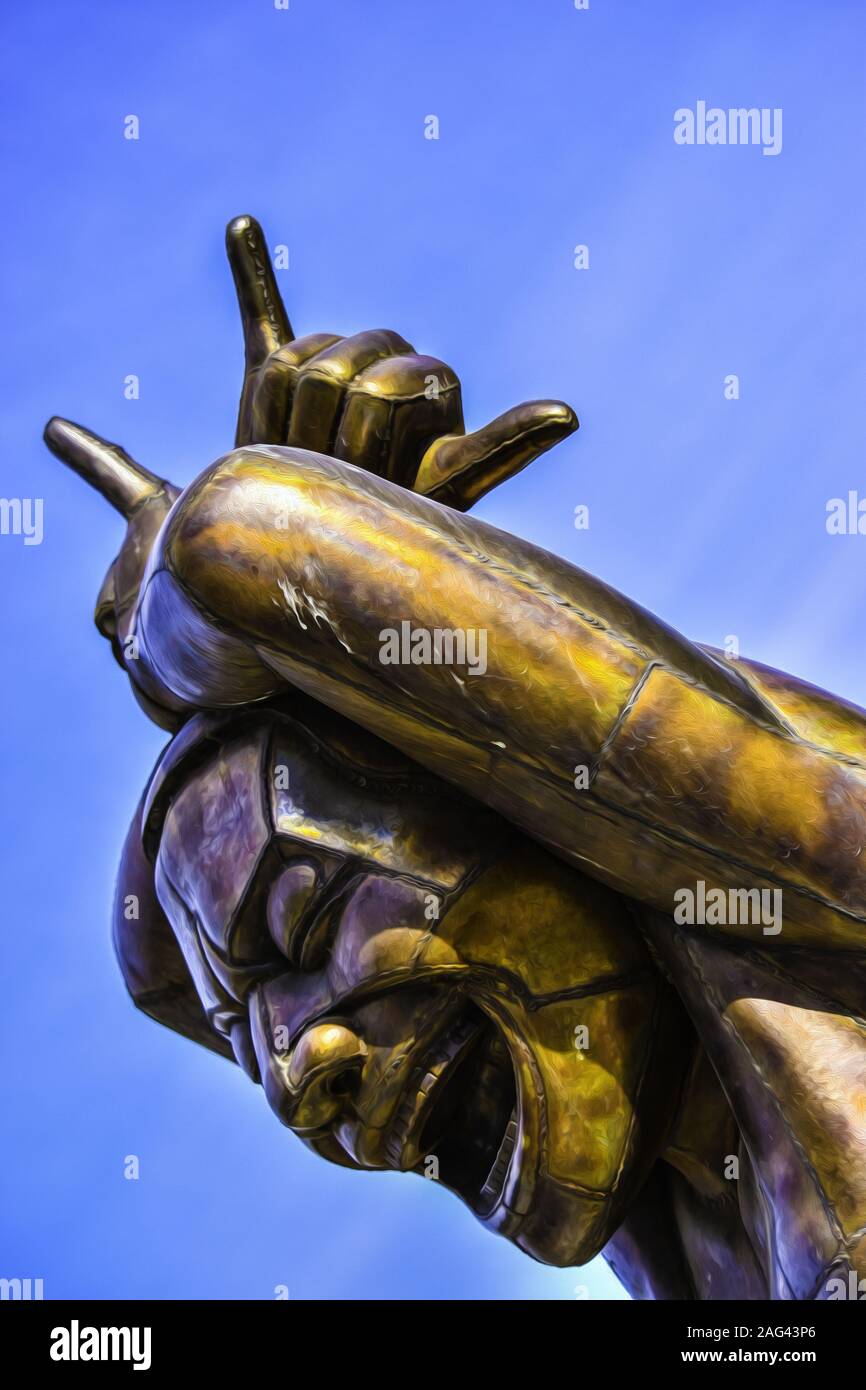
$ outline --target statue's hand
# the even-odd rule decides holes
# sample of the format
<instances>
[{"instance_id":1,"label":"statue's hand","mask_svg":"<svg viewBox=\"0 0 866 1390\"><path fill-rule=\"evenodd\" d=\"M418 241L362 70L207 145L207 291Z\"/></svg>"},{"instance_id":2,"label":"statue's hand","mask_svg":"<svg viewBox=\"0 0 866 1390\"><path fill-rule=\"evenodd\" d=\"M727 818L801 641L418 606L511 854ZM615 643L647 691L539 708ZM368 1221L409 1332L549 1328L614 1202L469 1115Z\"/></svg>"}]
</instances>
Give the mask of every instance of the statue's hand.
<instances>
[{"instance_id":1,"label":"statue's hand","mask_svg":"<svg viewBox=\"0 0 866 1390\"><path fill-rule=\"evenodd\" d=\"M227 228L227 249L237 291L243 325L246 363L235 443L289 445L336 457L462 510L577 428L577 418L569 406L557 401L528 402L510 410L477 432L465 434L459 381L453 370L438 359L416 354L412 346L392 330L373 330L345 337L323 332L295 338L278 290L261 227L248 215L234 219Z\"/></svg>"},{"instance_id":2,"label":"statue's hand","mask_svg":"<svg viewBox=\"0 0 866 1390\"><path fill-rule=\"evenodd\" d=\"M513 408L473 434L464 432L459 380L453 370L437 359L416 355L410 344L392 331L375 330L346 337L322 333L295 339L280 296L261 229L255 219L239 216L227 228L227 248L242 316L246 361L237 432L237 444L287 445L333 456L460 510L466 510L478 499L577 428L577 418L569 406L557 401L528 402ZM68 421L54 417L46 427L45 438L51 450L100 491L128 520L127 536L105 579L96 606L96 626L112 643L114 654L131 676L136 695L156 721L171 729L187 706L140 664L132 628L142 578L161 527L180 489L135 462L121 448Z\"/></svg>"},{"instance_id":3,"label":"statue's hand","mask_svg":"<svg viewBox=\"0 0 866 1390\"><path fill-rule=\"evenodd\" d=\"M153 545L180 489L134 461L122 448L61 417L52 417L45 427L44 440L54 454L100 492L125 519L128 527L118 554L109 567L96 600L94 619L99 632L110 641L116 661L129 672L129 661L137 661L137 646L132 624L141 584ZM149 716L166 729L176 727L177 702L159 683L143 675L139 682L133 681L133 690Z\"/></svg>"}]
</instances>

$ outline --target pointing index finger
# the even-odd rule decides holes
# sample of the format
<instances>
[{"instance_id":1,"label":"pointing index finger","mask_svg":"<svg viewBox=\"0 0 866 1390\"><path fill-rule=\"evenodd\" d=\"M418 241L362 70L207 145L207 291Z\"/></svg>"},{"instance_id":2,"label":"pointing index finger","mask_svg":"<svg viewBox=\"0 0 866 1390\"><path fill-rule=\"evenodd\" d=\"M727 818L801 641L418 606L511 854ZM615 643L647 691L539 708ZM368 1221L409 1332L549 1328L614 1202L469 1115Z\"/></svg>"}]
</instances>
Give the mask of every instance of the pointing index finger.
<instances>
[{"instance_id":1,"label":"pointing index finger","mask_svg":"<svg viewBox=\"0 0 866 1390\"><path fill-rule=\"evenodd\" d=\"M294 335L276 283L262 228L253 217L246 215L233 219L228 225L226 233L227 252L235 284L243 328L247 370L256 367L274 350L292 341Z\"/></svg>"}]
</instances>

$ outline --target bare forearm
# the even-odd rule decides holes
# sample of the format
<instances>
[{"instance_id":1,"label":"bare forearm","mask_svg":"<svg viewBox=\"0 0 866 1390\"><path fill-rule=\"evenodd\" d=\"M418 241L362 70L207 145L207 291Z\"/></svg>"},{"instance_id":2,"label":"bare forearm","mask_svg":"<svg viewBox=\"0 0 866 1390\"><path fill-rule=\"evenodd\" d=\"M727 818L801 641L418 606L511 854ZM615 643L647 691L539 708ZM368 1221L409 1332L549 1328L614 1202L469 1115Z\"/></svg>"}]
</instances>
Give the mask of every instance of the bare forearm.
<instances>
[{"instance_id":1,"label":"bare forearm","mask_svg":"<svg viewBox=\"0 0 866 1390\"><path fill-rule=\"evenodd\" d=\"M866 918L866 872L858 849L866 832L866 763L854 753L825 748L799 735L768 693L598 581L541 550L338 461L293 450L260 448L231 454L189 489L163 534L137 618L143 659L176 694L198 704L231 704L262 697L287 682L330 704L502 813L564 857L634 897L671 912L676 891L698 877L722 889L767 887L784 892L784 941L844 945L860 943ZM445 664L382 664L382 633L405 622L411 630L485 633L485 674ZM722 923L734 935L764 939L760 924Z\"/></svg>"}]
</instances>

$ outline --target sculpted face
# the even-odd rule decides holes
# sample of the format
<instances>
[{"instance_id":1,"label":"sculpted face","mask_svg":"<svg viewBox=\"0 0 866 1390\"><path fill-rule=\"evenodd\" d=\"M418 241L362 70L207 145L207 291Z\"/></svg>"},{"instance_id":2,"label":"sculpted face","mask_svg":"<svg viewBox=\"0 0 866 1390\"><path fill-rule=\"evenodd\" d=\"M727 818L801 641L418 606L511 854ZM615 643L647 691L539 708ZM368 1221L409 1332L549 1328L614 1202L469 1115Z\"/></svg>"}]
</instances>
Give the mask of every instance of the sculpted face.
<instances>
[{"instance_id":1,"label":"sculpted face","mask_svg":"<svg viewBox=\"0 0 866 1390\"><path fill-rule=\"evenodd\" d=\"M411 1170L439 1180L464 1199L479 1219L544 1262L582 1263L604 1245L664 1141L678 1089L679 1007L652 966L622 900L565 867L373 740L317 709L301 719L270 711L257 717L184 780L165 814L156 866L156 884L213 1025L228 1036L280 1119L326 1159L358 1168Z\"/></svg>"}]
</instances>

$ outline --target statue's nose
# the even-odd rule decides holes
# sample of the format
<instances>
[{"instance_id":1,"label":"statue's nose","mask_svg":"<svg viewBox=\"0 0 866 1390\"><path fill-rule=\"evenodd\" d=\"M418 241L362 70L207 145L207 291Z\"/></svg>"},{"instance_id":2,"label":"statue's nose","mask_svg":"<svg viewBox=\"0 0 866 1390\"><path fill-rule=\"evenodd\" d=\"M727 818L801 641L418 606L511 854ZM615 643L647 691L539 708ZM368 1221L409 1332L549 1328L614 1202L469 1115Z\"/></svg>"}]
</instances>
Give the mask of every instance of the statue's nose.
<instances>
[{"instance_id":1,"label":"statue's nose","mask_svg":"<svg viewBox=\"0 0 866 1390\"><path fill-rule=\"evenodd\" d=\"M359 1036L343 1024L326 1022L308 1028L295 1044L287 1069L288 1089L294 1101L289 1122L292 1128L303 1131L320 1128L329 1125L345 1107L346 1097L355 1089L367 1055L366 1045Z\"/></svg>"}]
</instances>

